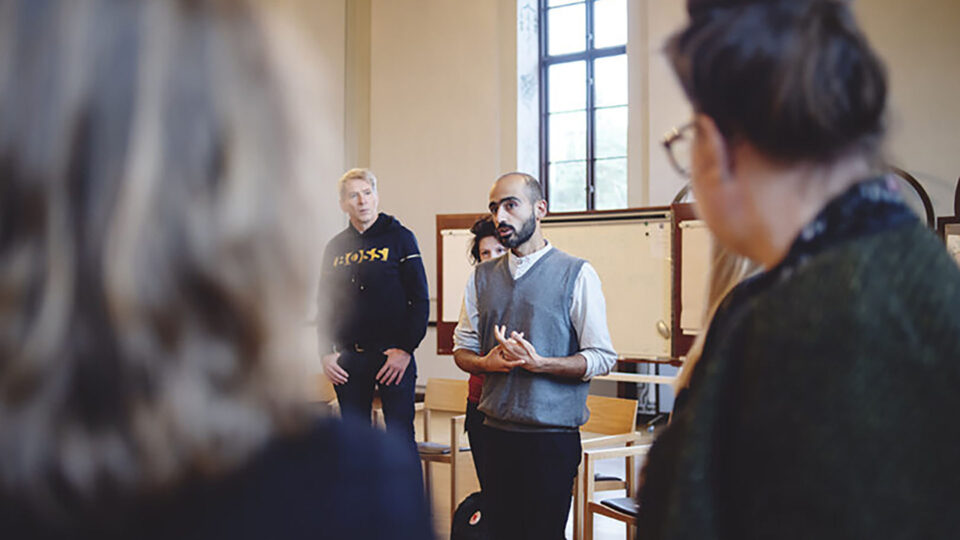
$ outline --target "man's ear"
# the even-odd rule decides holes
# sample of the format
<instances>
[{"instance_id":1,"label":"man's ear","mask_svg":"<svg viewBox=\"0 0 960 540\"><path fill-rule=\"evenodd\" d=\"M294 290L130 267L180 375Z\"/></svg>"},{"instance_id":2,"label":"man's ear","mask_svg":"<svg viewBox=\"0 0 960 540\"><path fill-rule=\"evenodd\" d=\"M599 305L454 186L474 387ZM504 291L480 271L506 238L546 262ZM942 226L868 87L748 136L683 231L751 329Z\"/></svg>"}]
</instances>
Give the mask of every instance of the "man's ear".
<instances>
[{"instance_id":1,"label":"man's ear","mask_svg":"<svg viewBox=\"0 0 960 540\"><path fill-rule=\"evenodd\" d=\"M546 199L541 199L534 205L535 213L537 220L542 220L547 214L548 207Z\"/></svg>"}]
</instances>

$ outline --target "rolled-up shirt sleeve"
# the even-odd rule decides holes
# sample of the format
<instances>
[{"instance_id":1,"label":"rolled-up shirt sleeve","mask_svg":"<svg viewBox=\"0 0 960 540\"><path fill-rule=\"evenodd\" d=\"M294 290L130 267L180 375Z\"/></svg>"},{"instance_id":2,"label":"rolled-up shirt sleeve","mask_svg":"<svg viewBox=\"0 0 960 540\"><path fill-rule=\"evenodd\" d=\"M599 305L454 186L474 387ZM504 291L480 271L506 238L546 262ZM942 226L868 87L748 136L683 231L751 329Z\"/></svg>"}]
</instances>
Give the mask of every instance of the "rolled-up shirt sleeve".
<instances>
[{"instance_id":1,"label":"rolled-up shirt sleeve","mask_svg":"<svg viewBox=\"0 0 960 540\"><path fill-rule=\"evenodd\" d=\"M582 380L587 381L596 376L605 375L611 371L618 358L612 344L607 323L605 299L602 290L600 279L595 270L589 263L585 263L581 268L574 286L570 317L577 334L580 347L578 352L586 359L586 369Z\"/></svg>"},{"instance_id":2,"label":"rolled-up shirt sleeve","mask_svg":"<svg viewBox=\"0 0 960 540\"><path fill-rule=\"evenodd\" d=\"M469 350L477 354L481 354L481 345L480 338L477 328L479 318L475 280L475 270L471 270L466 284L458 322L453 334L454 350L463 349Z\"/></svg>"}]
</instances>

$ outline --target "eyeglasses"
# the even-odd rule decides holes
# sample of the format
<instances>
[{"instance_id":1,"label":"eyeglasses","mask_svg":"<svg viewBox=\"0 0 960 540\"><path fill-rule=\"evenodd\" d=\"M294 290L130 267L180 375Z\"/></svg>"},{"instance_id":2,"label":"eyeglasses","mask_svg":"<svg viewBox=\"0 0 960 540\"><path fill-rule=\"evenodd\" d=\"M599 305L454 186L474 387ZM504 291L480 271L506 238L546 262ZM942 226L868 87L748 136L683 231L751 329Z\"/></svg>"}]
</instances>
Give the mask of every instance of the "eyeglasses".
<instances>
[{"instance_id":1,"label":"eyeglasses","mask_svg":"<svg viewBox=\"0 0 960 540\"><path fill-rule=\"evenodd\" d=\"M662 143L672 165L679 174L685 177L690 177L691 155L695 124L691 121L679 127L674 128L664 136Z\"/></svg>"}]
</instances>

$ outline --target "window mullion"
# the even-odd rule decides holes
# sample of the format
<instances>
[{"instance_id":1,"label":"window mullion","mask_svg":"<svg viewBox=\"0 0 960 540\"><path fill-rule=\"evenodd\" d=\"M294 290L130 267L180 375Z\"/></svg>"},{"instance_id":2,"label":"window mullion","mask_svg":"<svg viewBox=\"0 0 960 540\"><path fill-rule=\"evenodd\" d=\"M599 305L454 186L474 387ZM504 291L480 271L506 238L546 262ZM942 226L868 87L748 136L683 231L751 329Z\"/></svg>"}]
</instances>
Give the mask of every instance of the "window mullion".
<instances>
[{"instance_id":1,"label":"window mullion","mask_svg":"<svg viewBox=\"0 0 960 540\"><path fill-rule=\"evenodd\" d=\"M549 154L549 133L548 96L548 65L546 61L547 57L547 0L539 0L538 21L540 55L539 84L540 113L540 174L541 184L546 200L550 201Z\"/></svg>"},{"instance_id":2,"label":"window mullion","mask_svg":"<svg viewBox=\"0 0 960 540\"><path fill-rule=\"evenodd\" d=\"M586 187L587 211L595 209L595 104L594 87L594 63L593 59L594 41L593 28L594 0L585 1L587 49L586 67L587 127L586 134L587 140Z\"/></svg>"}]
</instances>

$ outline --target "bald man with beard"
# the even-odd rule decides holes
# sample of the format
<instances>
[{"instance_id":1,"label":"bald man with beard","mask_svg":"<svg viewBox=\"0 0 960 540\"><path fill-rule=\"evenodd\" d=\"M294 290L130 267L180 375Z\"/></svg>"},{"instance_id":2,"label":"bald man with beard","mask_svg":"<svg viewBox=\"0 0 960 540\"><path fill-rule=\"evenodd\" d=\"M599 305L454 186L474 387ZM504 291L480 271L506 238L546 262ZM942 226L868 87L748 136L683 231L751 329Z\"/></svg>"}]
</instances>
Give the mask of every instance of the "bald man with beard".
<instances>
[{"instance_id":1,"label":"bald man with beard","mask_svg":"<svg viewBox=\"0 0 960 540\"><path fill-rule=\"evenodd\" d=\"M497 179L490 192L489 205L501 243L510 249L506 256L478 265L468 280L460 319L455 332L455 362L464 371L486 375L480 405L488 430L484 495L495 539L556 539L563 538L571 500L571 493L581 456L579 428L589 417L585 402L591 377L608 373L616 361L607 326L605 303L598 274L589 263L554 248L544 237L540 225L548 210L539 182L527 173L508 173Z\"/></svg>"}]
</instances>

